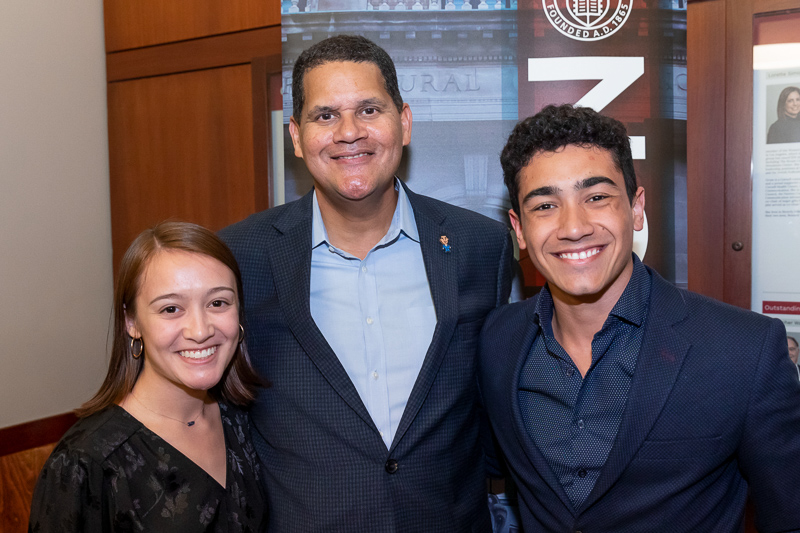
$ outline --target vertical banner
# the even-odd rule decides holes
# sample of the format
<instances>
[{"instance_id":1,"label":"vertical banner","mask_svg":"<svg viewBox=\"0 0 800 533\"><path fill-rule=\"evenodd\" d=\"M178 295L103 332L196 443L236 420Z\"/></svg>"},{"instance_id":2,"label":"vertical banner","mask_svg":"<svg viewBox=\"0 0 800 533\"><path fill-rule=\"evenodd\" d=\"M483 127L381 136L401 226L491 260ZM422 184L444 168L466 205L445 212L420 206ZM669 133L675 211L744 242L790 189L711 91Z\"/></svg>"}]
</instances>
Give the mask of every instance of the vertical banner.
<instances>
[{"instance_id":1,"label":"vertical banner","mask_svg":"<svg viewBox=\"0 0 800 533\"><path fill-rule=\"evenodd\" d=\"M800 340L800 276L797 269L800 264L800 59L800 43L786 45L773 45L757 46L754 55L752 195L752 265L751 310L781 319L786 327L788 335Z\"/></svg>"},{"instance_id":2,"label":"vertical banner","mask_svg":"<svg viewBox=\"0 0 800 533\"><path fill-rule=\"evenodd\" d=\"M547 104L570 103L590 107L625 123L630 135L637 176L641 185L645 187L647 225L644 232L637 232L634 249L642 256L646 245L646 262L672 282L685 287L688 281L686 189L686 0L520 0L518 12L519 118L533 115Z\"/></svg>"},{"instance_id":3,"label":"vertical banner","mask_svg":"<svg viewBox=\"0 0 800 533\"><path fill-rule=\"evenodd\" d=\"M410 106L414 118L411 144L406 148L398 175L413 191L473 210L506 223L509 206L498 156L517 118L516 10L510 0L284 0L282 4L283 76L285 139L285 201L299 198L311 188L312 181L301 159L295 158L288 132L288 120L291 113L291 73L295 60L304 49L334 34L357 34L365 36L385 49L395 62L402 97Z\"/></svg>"},{"instance_id":4,"label":"vertical banner","mask_svg":"<svg viewBox=\"0 0 800 533\"><path fill-rule=\"evenodd\" d=\"M285 201L301 197L313 184L302 161L294 156L287 125L291 110L291 71L295 60L304 49L329 36L343 33L364 35L382 46L395 59L402 96L411 107L414 125L411 144L406 149L399 175L413 190L470 209L507 223L508 202L498 156L515 122L551 103L574 103L593 107L624 122L631 134L637 173L646 190L648 230L637 235L637 251L647 246L646 262L679 286L687 286L686 167L686 0L519 0L444 0L282 0Z\"/></svg>"}]
</instances>

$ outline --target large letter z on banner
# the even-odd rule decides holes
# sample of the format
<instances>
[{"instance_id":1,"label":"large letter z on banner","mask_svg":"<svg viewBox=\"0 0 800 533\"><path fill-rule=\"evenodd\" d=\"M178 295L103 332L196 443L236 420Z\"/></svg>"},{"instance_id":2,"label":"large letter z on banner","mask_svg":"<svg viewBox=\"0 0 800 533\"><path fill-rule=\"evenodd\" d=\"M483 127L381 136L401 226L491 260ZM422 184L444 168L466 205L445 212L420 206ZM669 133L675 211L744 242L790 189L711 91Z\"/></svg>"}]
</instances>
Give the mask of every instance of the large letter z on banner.
<instances>
[{"instance_id":1,"label":"large letter z on banner","mask_svg":"<svg viewBox=\"0 0 800 533\"><path fill-rule=\"evenodd\" d=\"M599 112L644 74L644 57L588 56L579 57L528 58L528 81L600 80L598 84L586 93L575 105L580 106L591 107ZM640 136L635 136L630 139L634 159L645 159L645 138Z\"/></svg>"}]
</instances>

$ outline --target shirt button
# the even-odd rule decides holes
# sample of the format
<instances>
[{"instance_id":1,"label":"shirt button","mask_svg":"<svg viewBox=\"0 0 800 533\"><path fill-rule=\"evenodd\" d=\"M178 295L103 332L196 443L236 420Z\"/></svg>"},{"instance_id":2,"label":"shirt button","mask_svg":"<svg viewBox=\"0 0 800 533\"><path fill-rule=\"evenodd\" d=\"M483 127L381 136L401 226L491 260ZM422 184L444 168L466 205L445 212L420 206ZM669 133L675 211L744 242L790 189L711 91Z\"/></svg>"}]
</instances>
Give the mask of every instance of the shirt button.
<instances>
[{"instance_id":1,"label":"shirt button","mask_svg":"<svg viewBox=\"0 0 800 533\"><path fill-rule=\"evenodd\" d=\"M392 474L396 473L399 467L398 463L397 461L393 459L388 459L385 465L385 469L387 473Z\"/></svg>"},{"instance_id":2,"label":"shirt button","mask_svg":"<svg viewBox=\"0 0 800 533\"><path fill-rule=\"evenodd\" d=\"M328 251L332 253L335 253L335 251L333 247L334 246L328 246Z\"/></svg>"},{"instance_id":3,"label":"shirt button","mask_svg":"<svg viewBox=\"0 0 800 533\"><path fill-rule=\"evenodd\" d=\"M367 268L366 266L362 266L361 270L363 270L361 271L365 273L367 272Z\"/></svg>"},{"instance_id":4,"label":"shirt button","mask_svg":"<svg viewBox=\"0 0 800 533\"><path fill-rule=\"evenodd\" d=\"M579 419L577 422L577 425L579 429L583 429L585 426L583 419Z\"/></svg>"},{"instance_id":5,"label":"shirt button","mask_svg":"<svg viewBox=\"0 0 800 533\"><path fill-rule=\"evenodd\" d=\"M373 320L372 317L367 317L366 322L369 325L373 324Z\"/></svg>"},{"instance_id":6,"label":"shirt button","mask_svg":"<svg viewBox=\"0 0 800 533\"><path fill-rule=\"evenodd\" d=\"M573 367L569 367L566 369L566 373L567 377L572 377L574 373L574 369Z\"/></svg>"},{"instance_id":7,"label":"shirt button","mask_svg":"<svg viewBox=\"0 0 800 533\"><path fill-rule=\"evenodd\" d=\"M374 380L377 380L379 377L379 375L377 371L373 371L372 376Z\"/></svg>"},{"instance_id":8,"label":"shirt button","mask_svg":"<svg viewBox=\"0 0 800 533\"><path fill-rule=\"evenodd\" d=\"M582 469L577 472L579 478L585 478L587 474L587 471L584 469Z\"/></svg>"}]
</instances>

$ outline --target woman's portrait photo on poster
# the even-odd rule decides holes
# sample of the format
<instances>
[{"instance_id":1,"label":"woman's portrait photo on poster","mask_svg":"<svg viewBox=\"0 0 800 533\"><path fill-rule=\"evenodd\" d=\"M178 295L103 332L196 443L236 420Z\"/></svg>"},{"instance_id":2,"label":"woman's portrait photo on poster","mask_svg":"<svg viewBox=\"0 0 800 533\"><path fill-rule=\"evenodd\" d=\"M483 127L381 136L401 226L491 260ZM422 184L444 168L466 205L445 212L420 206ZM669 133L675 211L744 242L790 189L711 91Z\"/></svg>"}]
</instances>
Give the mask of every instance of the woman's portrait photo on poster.
<instances>
[{"instance_id":1,"label":"woman's portrait photo on poster","mask_svg":"<svg viewBox=\"0 0 800 533\"><path fill-rule=\"evenodd\" d=\"M767 87L767 96L766 101L767 111L766 115L769 125L767 136L767 144L794 143L800 142L800 88L796 86L773 85ZM775 113L771 112L774 108Z\"/></svg>"}]
</instances>

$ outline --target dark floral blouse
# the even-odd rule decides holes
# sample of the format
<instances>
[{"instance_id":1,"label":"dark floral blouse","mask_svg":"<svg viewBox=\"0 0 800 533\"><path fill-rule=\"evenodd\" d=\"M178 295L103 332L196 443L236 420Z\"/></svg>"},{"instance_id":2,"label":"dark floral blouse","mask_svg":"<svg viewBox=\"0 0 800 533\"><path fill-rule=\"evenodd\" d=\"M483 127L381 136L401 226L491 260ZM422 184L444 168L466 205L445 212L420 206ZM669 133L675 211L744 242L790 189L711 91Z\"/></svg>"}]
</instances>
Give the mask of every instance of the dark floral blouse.
<instances>
[{"instance_id":1,"label":"dark floral blouse","mask_svg":"<svg viewBox=\"0 0 800 533\"><path fill-rule=\"evenodd\" d=\"M212 532L216 533L257 532L266 530L266 500L260 484L258 458L249 437L249 425L246 413L231 406L220 404L227 455L227 487L223 487L201 468L117 405L78 421L57 445L40 474L34 494L28 532L186 532Z\"/></svg>"}]
</instances>

